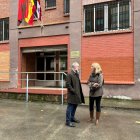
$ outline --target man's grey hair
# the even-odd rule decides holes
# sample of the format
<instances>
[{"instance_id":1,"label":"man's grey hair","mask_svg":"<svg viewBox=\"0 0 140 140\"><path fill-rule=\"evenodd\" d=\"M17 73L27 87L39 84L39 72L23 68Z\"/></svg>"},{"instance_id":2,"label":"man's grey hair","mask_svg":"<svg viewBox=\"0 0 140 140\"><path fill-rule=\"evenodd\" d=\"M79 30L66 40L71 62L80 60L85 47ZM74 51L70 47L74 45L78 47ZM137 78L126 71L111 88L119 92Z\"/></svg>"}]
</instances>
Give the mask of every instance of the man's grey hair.
<instances>
[{"instance_id":1,"label":"man's grey hair","mask_svg":"<svg viewBox=\"0 0 140 140\"><path fill-rule=\"evenodd\" d=\"M77 62L73 62L72 64L72 68L76 67L74 66L79 66L79 63Z\"/></svg>"}]
</instances>

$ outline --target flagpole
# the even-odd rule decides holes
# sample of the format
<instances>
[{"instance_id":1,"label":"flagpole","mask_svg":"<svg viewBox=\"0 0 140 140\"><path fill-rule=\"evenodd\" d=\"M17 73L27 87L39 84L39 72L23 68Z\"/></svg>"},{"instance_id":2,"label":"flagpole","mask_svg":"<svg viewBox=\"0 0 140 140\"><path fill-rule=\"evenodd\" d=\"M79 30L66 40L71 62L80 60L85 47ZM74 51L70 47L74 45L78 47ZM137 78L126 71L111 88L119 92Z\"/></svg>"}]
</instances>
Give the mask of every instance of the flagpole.
<instances>
[{"instance_id":1,"label":"flagpole","mask_svg":"<svg viewBox=\"0 0 140 140\"><path fill-rule=\"evenodd\" d=\"M44 28L43 22L39 20L36 16L35 14L34 16L36 21L39 23L41 28ZM41 23L42 24L40 24L40 23Z\"/></svg>"},{"instance_id":2,"label":"flagpole","mask_svg":"<svg viewBox=\"0 0 140 140\"><path fill-rule=\"evenodd\" d=\"M41 15L42 11L41 13L41 7L40 0L37 0L36 3L36 12L34 13L34 17L40 25L41 29L44 27L43 22L41 20L42 13ZM38 9L39 7L39 11ZM35 15L35 13L36 13L36 14Z\"/></svg>"}]
</instances>

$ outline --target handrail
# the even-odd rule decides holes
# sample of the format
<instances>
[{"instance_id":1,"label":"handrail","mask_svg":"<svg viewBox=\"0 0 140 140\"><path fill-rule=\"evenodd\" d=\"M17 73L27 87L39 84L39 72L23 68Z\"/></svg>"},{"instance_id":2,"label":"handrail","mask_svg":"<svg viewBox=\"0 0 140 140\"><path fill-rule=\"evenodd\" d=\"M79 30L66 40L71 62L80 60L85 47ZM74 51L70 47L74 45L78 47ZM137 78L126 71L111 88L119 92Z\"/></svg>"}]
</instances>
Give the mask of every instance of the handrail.
<instances>
[{"instance_id":1,"label":"handrail","mask_svg":"<svg viewBox=\"0 0 140 140\"><path fill-rule=\"evenodd\" d=\"M0 71L0 74L26 74L26 78L20 78L22 79L18 78L17 80L26 81L26 101L27 103L29 99L28 95L29 97L28 91L29 93L29 81L37 80L40 81L45 81L43 82L48 81L61 81L61 90L62 88L61 93L61 97L62 95L61 102L63 106L64 95L64 91L63 93L64 87L63 86L64 82L63 78L65 74L65 76L68 75L64 72L20 72L16 71L6 72ZM43 80L33 79L29 79L29 74L38 74L38 73L42 74L41 73L43 74L48 73L58 74L62 74L61 77L61 79L59 80ZM6 80L1 78L0 78L0 80Z\"/></svg>"}]
</instances>

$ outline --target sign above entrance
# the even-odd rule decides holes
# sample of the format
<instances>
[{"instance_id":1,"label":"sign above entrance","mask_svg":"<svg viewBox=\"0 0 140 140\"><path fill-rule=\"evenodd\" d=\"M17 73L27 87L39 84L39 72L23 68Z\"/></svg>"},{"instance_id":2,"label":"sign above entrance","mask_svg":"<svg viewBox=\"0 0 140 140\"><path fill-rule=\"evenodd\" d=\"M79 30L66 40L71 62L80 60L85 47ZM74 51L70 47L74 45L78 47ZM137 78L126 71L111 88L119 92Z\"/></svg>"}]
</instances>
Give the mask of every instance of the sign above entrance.
<instances>
[{"instance_id":1,"label":"sign above entrance","mask_svg":"<svg viewBox=\"0 0 140 140\"><path fill-rule=\"evenodd\" d=\"M78 51L71 51L70 57L73 58L79 58L80 56L80 52Z\"/></svg>"},{"instance_id":2,"label":"sign above entrance","mask_svg":"<svg viewBox=\"0 0 140 140\"><path fill-rule=\"evenodd\" d=\"M67 47L65 46L48 46L46 47L37 47L29 48L31 47L27 48L23 48L22 51L22 53L27 53L40 52L50 52L63 51L67 51Z\"/></svg>"}]
</instances>

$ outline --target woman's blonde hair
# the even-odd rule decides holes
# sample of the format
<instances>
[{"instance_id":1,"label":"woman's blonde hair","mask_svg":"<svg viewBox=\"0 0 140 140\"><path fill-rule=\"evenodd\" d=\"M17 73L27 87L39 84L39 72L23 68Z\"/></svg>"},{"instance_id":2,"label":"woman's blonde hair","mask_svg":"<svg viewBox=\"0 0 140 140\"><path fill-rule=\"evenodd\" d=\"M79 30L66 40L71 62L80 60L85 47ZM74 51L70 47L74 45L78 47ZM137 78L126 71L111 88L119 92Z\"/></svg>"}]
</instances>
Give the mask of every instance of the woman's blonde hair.
<instances>
[{"instance_id":1,"label":"woman's blonde hair","mask_svg":"<svg viewBox=\"0 0 140 140\"><path fill-rule=\"evenodd\" d=\"M92 63L92 65L91 66L95 68L95 74L102 73L102 69L99 63Z\"/></svg>"}]
</instances>

